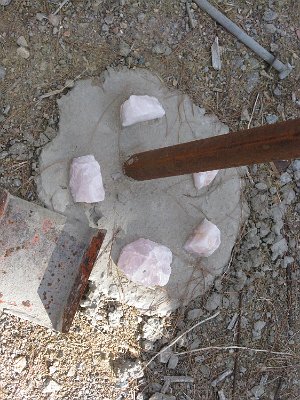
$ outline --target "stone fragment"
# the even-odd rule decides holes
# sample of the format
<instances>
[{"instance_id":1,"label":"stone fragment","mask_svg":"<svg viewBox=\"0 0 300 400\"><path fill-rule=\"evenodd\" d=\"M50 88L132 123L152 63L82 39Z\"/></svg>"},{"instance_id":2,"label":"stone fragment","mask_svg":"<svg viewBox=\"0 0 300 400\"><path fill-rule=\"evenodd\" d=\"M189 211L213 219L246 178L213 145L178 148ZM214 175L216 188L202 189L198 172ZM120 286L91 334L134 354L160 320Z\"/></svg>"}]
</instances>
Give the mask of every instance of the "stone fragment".
<instances>
[{"instance_id":1,"label":"stone fragment","mask_svg":"<svg viewBox=\"0 0 300 400\"><path fill-rule=\"evenodd\" d=\"M47 19L47 18L46 14L42 13L36 13L36 19L41 22L45 19Z\"/></svg>"},{"instance_id":2,"label":"stone fragment","mask_svg":"<svg viewBox=\"0 0 300 400\"><path fill-rule=\"evenodd\" d=\"M275 124L278 120L279 119L278 116L277 116L273 114L268 114L266 117L266 122L269 124Z\"/></svg>"},{"instance_id":3,"label":"stone fragment","mask_svg":"<svg viewBox=\"0 0 300 400\"><path fill-rule=\"evenodd\" d=\"M249 95L255 88L258 84L260 79L259 72L257 71L253 71L248 75L247 79L247 83L246 90Z\"/></svg>"},{"instance_id":4,"label":"stone fragment","mask_svg":"<svg viewBox=\"0 0 300 400\"><path fill-rule=\"evenodd\" d=\"M27 364L27 362L26 357L22 356L18 357L14 360L14 362L13 367L15 372L19 374L26 368Z\"/></svg>"},{"instance_id":5,"label":"stone fragment","mask_svg":"<svg viewBox=\"0 0 300 400\"><path fill-rule=\"evenodd\" d=\"M17 50L17 54L22 58L27 59L30 57L30 53L29 53L28 49L27 49L23 47L19 47Z\"/></svg>"},{"instance_id":6,"label":"stone fragment","mask_svg":"<svg viewBox=\"0 0 300 400\"><path fill-rule=\"evenodd\" d=\"M177 355L173 354L172 354L168 362L168 369L176 369L177 365L179 361L179 357Z\"/></svg>"},{"instance_id":7,"label":"stone fragment","mask_svg":"<svg viewBox=\"0 0 300 400\"><path fill-rule=\"evenodd\" d=\"M214 292L208 299L205 305L205 309L208 311L213 311L217 309L221 304L222 296L218 293Z\"/></svg>"},{"instance_id":8,"label":"stone fragment","mask_svg":"<svg viewBox=\"0 0 300 400\"><path fill-rule=\"evenodd\" d=\"M203 311L201 309L197 308L195 309L193 309L188 312L187 317L188 320L193 320L198 318L202 316L203 315Z\"/></svg>"},{"instance_id":9,"label":"stone fragment","mask_svg":"<svg viewBox=\"0 0 300 400\"><path fill-rule=\"evenodd\" d=\"M119 387L123 387L127 385L129 380L136 379L140 378L144 376L143 368L141 363L140 361L122 360L115 360L112 365L115 373L117 377L117 382L116 386Z\"/></svg>"},{"instance_id":10,"label":"stone fragment","mask_svg":"<svg viewBox=\"0 0 300 400\"><path fill-rule=\"evenodd\" d=\"M105 193L103 185L101 172L99 163L95 159L94 155L88 155L80 157L73 159L70 170L70 181L69 183L72 196L75 202L95 203L96 202L103 201L105 197Z\"/></svg>"},{"instance_id":11,"label":"stone fragment","mask_svg":"<svg viewBox=\"0 0 300 400\"><path fill-rule=\"evenodd\" d=\"M225 371L214 380L211 383L212 386L215 387L225 379L229 376L232 375L233 371L231 370L227 370Z\"/></svg>"},{"instance_id":12,"label":"stone fragment","mask_svg":"<svg viewBox=\"0 0 300 400\"><path fill-rule=\"evenodd\" d=\"M263 15L263 20L267 22L270 22L276 19L277 19L278 15L276 12L270 9L269 9L265 11Z\"/></svg>"},{"instance_id":13,"label":"stone fragment","mask_svg":"<svg viewBox=\"0 0 300 400\"><path fill-rule=\"evenodd\" d=\"M219 42L218 37L216 37L214 42L212 46L211 45L212 63L212 67L216 70L221 70L221 60Z\"/></svg>"},{"instance_id":14,"label":"stone fragment","mask_svg":"<svg viewBox=\"0 0 300 400\"><path fill-rule=\"evenodd\" d=\"M154 342L157 340L161 339L163 337L164 321L161 319L156 317L152 317L148 319L147 323L144 324L142 330L142 337L150 342Z\"/></svg>"},{"instance_id":15,"label":"stone fragment","mask_svg":"<svg viewBox=\"0 0 300 400\"><path fill-rule=\"evenodd\" d=\"M67 373L67 377L74 377L76 374L76 368L73 366L71 366L68 371Z\"/></svg>"},{"instance_id":16,"label":"stone fragment","mask_svg":"<svg viewBox=\"0 0 300 400\"><path fill-rule=\"evenodd\" d=\"M123 317L123 311L120 309L116 309L108 314L109 325L113 327L116 327L120 325L121 318Z\"/></svg>"},{"instance_id":17,"label":"stone fragment","mask_svg":"<svg viewBox=\"0 0 300 400\"><path fill-rule=\"evenodd\" d=\"M288 172L283 172L285 173L282 173L280 177L280 181L281 185L284 185L291 182L292 181L292 177L291 176Z\"/></svg>"},{"instance_id":18,"label":"stone fragment","mask_svg":"<svg viewBox=\"0 0 300 400\"><path fill-rule=\"evenodd\" d=\"M168 46L167 45L158 43L152 48L152 52L159 55L161 54L166 56L171 54L172 53L172 49Z\"/></svg>"},{"instance_id":19,"label":"stone fragment","mask_svg":"<svg viewBox=\"0 0 300 400\"><path fill-rule=\"evenodd\" d=\"M300 159L296 159L298 160L294 160L292 164L292 167L294 171L300 171Z\"/></svg>"},{"instance_id":20,"label":"stone fragment","mask_svg":"<svg viewBox=\"0 0 300 400\"><path fill-rule=\"evenodd\" d=\"M124 57L126 57L130 54L131 50L131 48L126 42L122 40L120 43L119 48L119 54Z\"/></svg>"},{"instance_id":21,"label":"stone fragment","mask_svg":"<svg viewBox=\"0 0 300 400\"><path fill-rule=\"evenodd\" d=\"M268 23L264 25L264 28L266 32L273 34L275 33L277 29L274 24L272 24Z\"/></svg>"},{"instance_id":22,"label":"stone fragment","mask_svg":"<svg viewBox=\"0 0 300 400\"><path fill-rule=\"evenodd\" d=\"M22 47L28 47L28 44L24 36L20 36L17 40L17 44Z\"/></svg>"},{"instance_id":23,"label":"stone fragment","mask_svg":"<svg viewBox=\"0 0 300 400\"><path fill-rule=\"evenodd\" d=\"M10 4L11 2L11 0L0 0L0 5L2 6L6 6Z\"/></svg>"},{"instance_id":24,"label":"stone fragment","mask_svg":"<svg viewBox=\"0 0 300 400\"><path fill-rule=\"evenodd\" d=\"M197 189L200 189L207 186L213 181L216 176L218 172L218 170L215 170L211 171L195 173L193 174L194 184Z\"/></svg>"},{"instance_id":25,"label":"stone fragment","mask_svg":"<svg viewBox=\"0 0 300 400\"><path fill-rule=\"evenodd\" d=\"M141 238L125 246L121 252L118 262L118 267L122 270L129 280L147 287L157 286L163 286L167 284L171 273L172 253L167 247L159 244L147 239Z\"/></svg>"},{"instance_id":26,"label":"stone fragment","mask_svg":"<svg viewBox=\"0 0 300 400\"><path fill-rule=\"evenodd\" d=\"M160 362L165 364L168 363L168 362L170 358L173 354L171 347L166 346L166 348L162 349L159 355L159 358Z\"/></svg>"},{"instance_id":27,"label":"stone fragment","mask_svg":"<svg viewBox=\"0 0 300 400\"><path fill-rule=\"evenodd\" d=\"M261 334L264 327L265 327L266 323L265 321L260 320L254 323L254 327L252 331L252 335L254 340L259 340L261 338Z\"/></svg>"},{"instance_id":28,"label":"stone fragment","mask_svg":"<svg viewBox=\"0 0 300 400\"><path fill-rule=\"evenodd\" d=\"M48 380L47 382L46 380L46 384L42 392L45 394L48 393L53 393L59 391L61 389L61 385L59 385L56 381L52 380Z\"/></svg>"},{"instance_id":29,"label":"stone fragment","mask_svg":"<svg viewBox=\"0 0 300 400\"><path fill-rule=\"evenodd\" d=\"M60 16L52 14L49 14L48 16L48 20L50 23L52 25L56 27L60 24Z\"/></svg>"},{"instance_id":30,"label":"stone fragment","mask_svg":"<svg viewBox=\"0 0 300 400\"><path fill-rule=\"evenodd\" d=\"M221 237L220 231L216 225L204 218L204 220L195 230L192 236L189 238L184 247L185 250L189 252L194 253L202 257L208 257L214 253L220 245L221 241L220 235Z\"/></svg>"},{"instance_id":31,"label":"stone fragment","mask_svg":"<svg viewBox=\"0 0 300 400\"><path fill-rule=\"evenodd\" d=\"M282 238L271 246L272 256L272 260L275 261L278 257L282 256L288 251L288 247L287 242L285 238Z\"/></svg>"},{"instance_id":32,"label":"stone fragment","mask_svg":"<svg viewBox=\"0 0 300 400\"><path fill-rule=\"evenodd\" d=\"M165 111L160 103L157 98L150 96L146 95L140 96L132 95L122 104L120 112L121 118L122 126L125 127L141 122L147 121L162 117L165 115Z\"/></svg>"},{"instance_id":33,"label":"stone fragment","mask_svg":"<svg viewBox=\"0 0 300 400\"><path fill-rule=\"evenodd\" d=\"M4 67L0 66L0 81L4 79L6 75L6 69Z\"/></svg>"}]
</instances>

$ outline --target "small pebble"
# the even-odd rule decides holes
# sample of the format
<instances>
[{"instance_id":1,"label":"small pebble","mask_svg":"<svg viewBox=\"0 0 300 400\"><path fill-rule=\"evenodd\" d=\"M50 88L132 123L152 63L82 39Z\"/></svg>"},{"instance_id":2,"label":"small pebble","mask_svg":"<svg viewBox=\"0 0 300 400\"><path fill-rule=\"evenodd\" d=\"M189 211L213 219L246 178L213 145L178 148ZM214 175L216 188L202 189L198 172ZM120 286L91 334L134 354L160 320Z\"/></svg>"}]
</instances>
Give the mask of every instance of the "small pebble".
<instances>
[{"instance_id":1,"label":"small pebble","mask_svg":"<svg viewBox=\"0 0 300 400\"><path fill-rule=\"evenodd\" d=\"M60 24L60 17L58 15L50 14L49 13L48 20L50 23L52 25L56 27Z\"/></svg>"},{"instance_id":2,"label":"small pebble","mask_svg":"<svg viewBox=\"0 0 300 400\"><path fill-rule=\"evenodd\" d=\"M36 13L36 19L41 22L45 19L47 19L47 18L46 14L40 13Z\"/></svg>"},{"instance_id":3,"label":"small pebble","mask_svg":"<svg viewBox=\"0 0 300 400\"><path fill-rule=\"evenodd\" d=\"M268 10L266 10L263 15L263 20L267 22L270 22L276 19L277 19L278 15L276 12L270 9Z\"/></svg>"},{"instance_id":4,"label":"small pebble","mask_svg":"<svg viewBox=\"0 0 300 400\"><path fill-rule=\"evenodd\" d=\"M275 114L270 114L266 116L266 122L269 124L275 124L278 120L279 119L278 116L274 115Z\"/></svg>"},{"instance_id":5,"label":"small pebble","mask_svg":"<svg viewBox=\"0 0 300 400\"><path fill-rule=\"evenodd\" d=\"M28 47L28 44L24 36L20 36L17 40L17 44L22 47Z\"/></svg>"},{"instance_id":6,"label":"small pebble","mask_svg":"<svg viewBox=\"0 0 300 400\"><path fill-rule=\"evenodd\" d=\"M276 31L277 30L274 24L265 24L264 27L265 31L269 33L274 34Z\"/></svg>"},{"instance_id":7,"label":"small pebble","mask_svg":"<svg viewBox=\"0 0 300 400\"><path fill-rule=\"evenodd\" d=\"M30 53L29 53L28 49L27 49L23 47L19 47L17 50L17 54L22 58L27 59L30 57Z\"/></svg>"},{"instance_id":8,"label":"small pebble","mask_svg":"<svg viewBox=\"0 0 300 400\"><path fill-rule=\"evenodd\" d=\"M221 304L222 297L221 296L219 293L213 293L208 299L205 306L205 309L209 311L213 311L217 309Z\"/></svg>"},{"instance_id":9,"label":"small pebble","mask_svg":"<svg viewBox=\"0 0 300 400\"><path fill-rule=\"evenodd\" d=\"M125 41L121 41L119 45L119 54L124 57L126 57L130 54L131 50L131 48Z\"/></svg>"},{"instance_id":10,"label":"small pebble","mask_svg":"<svg viewBox=\"0 0 300 400\"><path fill-rule=\"evenodd\" d=\"M0 66L0 80L3 80L5 78L6 74L6 69L4 67Z\"/></svg>"},{"instance_id":11,"label":"small pebble","mask_svg":"<svg viewBox=\"0 0 300 400\"><path fill-rule=\"evenodd\" d=\"M108 32L109 30L109 26L107 24L103 24L101 30L102 28L102 32Z\"/></svg>"},{"instance_id":12,"label":"small pebble","mask_svg":"<svg viewBox=\"0 0 300 400\"><path fill-rule=\"evenodd\" d=\"M276 97L280 97L281 95L281 91L279 87L277 86L274 90L273 92Z\"/></svg>"},{"instance_id":13,"label":"small pebble","mask_svg":"<svg viewBox=\"0 0 300 400\"><path fill-rule=\"evenodd\" d=\"M203 315L203 311L201 309L197 308L198 309L193 309L188 312L187 317L188 320L193 320L198 318L202 316Z\"/></svg>"},{"instance_id":14,"label":"small pebble","mask_svg":"<svg viewBox=\"0 0 300 400\"><path fill-rule=\"evenodd\" d=\"M176 355L172 354L168 362L168 368L170 369L174 369L176 368L179 361L179 357Z\"/></svg>"}]
</instances>

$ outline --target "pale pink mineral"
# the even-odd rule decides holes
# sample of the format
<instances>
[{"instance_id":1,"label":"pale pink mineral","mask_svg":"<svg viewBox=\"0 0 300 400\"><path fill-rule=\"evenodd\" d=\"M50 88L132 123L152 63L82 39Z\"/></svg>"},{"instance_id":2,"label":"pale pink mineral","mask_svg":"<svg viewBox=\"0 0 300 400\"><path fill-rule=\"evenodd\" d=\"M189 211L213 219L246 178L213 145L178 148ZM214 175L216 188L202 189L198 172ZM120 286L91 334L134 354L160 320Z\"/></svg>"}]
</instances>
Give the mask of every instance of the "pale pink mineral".
<instances>
[{"instance_id":1,"label":"pale pink mineral","mask_svg":"<svg viewBox=\"0 0 300 400\"><path fill-rule=\"evenodd\" d=\"M216 225L206 219L195 229L195 230L192 236L189 238L184 247L185 250L189 252L194 253L202 257L207 257L213 254L217 250L220 245L221 241L221 235L220 231Z\"/></svg>"},{"instance_id":2,"label":"pale pink mineral","mask_svg":"<svg viewBox=\"0 0 300 400\"><path fill-rule=\"evenodd\" d=\"M147 287L159 286L163 286L167 284L171 273L172 253L169 248L165 246L144 238L141 238L127 245L122 250L118 262L118 267L122 270L129 280Z\"/></svg>"},{"instance_id":3,"label":"pale pink mineral","mask_svg":"<svg viewBox=\"0 0 300 400\"><path fill-rule=\"evenodd\" d=\"M162 117L165 115L165 111L160 103L157 98L150 96L146 95L136 96L138 95L133 95L121 105L120 113L122 126L125 127L141 122L147 121Z\"/></svg>"},{"instance_id":4,"label":"pale pink mineral","mask_svg":"<svg viewBox=\"0 0 300 400\"><path fill-rule=\"evenodd\" d=\"M214 179L216 176L218 172L218 170L213 170L211 171L195 173L193 174L194 184L197 189L200 189L204 187L209 185Z\"/></svg>"},{"instance_id":5,"label":"pale pink mineral","mask_svg":"<svg viewBox=\"0 0 300 400\"><path fill-rule=\"evenodd\" d=\"M101 172L99 163L98 163L93 155L87 155L73 159L70 170L70 180L69 184L71 193L74 200L74 202L80 202L93 203L103 201L105 197L105 193L103 185Z\"/></svg>"}]
</instances>

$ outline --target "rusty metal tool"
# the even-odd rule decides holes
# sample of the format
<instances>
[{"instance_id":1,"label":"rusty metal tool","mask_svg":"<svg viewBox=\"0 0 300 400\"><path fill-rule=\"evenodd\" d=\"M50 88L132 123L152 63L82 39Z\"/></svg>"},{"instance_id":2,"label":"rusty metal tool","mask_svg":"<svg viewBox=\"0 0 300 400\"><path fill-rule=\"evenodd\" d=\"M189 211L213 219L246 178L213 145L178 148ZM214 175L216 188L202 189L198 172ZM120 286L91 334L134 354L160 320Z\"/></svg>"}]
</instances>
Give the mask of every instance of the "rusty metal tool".
<instances>
[{"instance_id":1,"label":"rusty metal tool","mask_svg":"<svg viewBox=\"0 0 300 400\"><path fill-rule=\"evenodd\" d=\"M6 191L0 189L0 227L1 231L0 242L0 309L48 328L63 332L68 331L87 285L89 276L93 267L104 238L105 232L82 225L82 221L70 220L66 217L11 195Z\"/></svg>"},{"instance_id":2,"label":"rusty metal tool","mask_svg":"<svg viewBox=\"0 0 300 400\"><path fill-rule=\"evenodd\" d=\"M143 152L132 155L123 165L124 174L136 180L149 180L153 179L207 171L242 166L279 160L285 160L300 157L300 119L296 119L275 124L208 138L158 149Z\"/></svg>"}]
</instances>

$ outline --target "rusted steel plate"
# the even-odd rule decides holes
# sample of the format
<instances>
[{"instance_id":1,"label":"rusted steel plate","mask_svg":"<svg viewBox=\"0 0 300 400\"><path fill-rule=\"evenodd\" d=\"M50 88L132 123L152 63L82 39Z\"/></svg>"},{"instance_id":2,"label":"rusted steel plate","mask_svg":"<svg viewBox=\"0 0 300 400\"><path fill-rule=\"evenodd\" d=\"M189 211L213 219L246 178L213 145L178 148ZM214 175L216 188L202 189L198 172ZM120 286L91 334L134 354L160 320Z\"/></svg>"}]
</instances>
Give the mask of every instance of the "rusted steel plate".
<instances>
[{"instance_id":1,"label":"rusted steel plate","mask_svg":"<svg viewBox=\"0 0 300 400\"><path fill-rule=\"evenodd\" d=\"M106 232L84 226L77 221L69 221L66 217L15 197L0 189L0 227L1 231L0 244L0 307L7 312L52 329L63 332L68 332L73 319L104 238Z\"/></svg>"}]
</instances>

